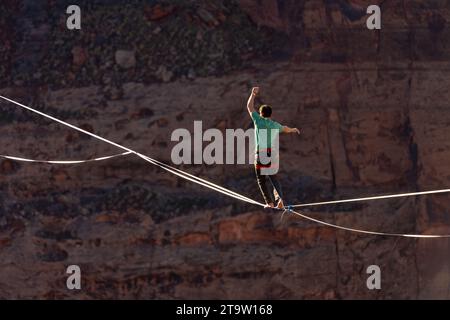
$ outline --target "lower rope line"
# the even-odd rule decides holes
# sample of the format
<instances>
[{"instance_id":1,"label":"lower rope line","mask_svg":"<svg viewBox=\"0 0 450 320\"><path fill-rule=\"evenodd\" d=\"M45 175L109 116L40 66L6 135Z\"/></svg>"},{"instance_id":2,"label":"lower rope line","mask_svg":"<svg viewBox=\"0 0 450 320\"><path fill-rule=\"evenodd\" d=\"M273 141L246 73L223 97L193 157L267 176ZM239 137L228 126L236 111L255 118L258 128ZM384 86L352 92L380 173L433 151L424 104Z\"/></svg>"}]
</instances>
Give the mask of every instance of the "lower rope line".
<instances>
[{"instance_id":1,"label":"lower rope line","mask_svg":"<svg viewBox=\"0 0 450 320\"><path fill-rule=\"evenodd\" d=\"M264 207L263 204L251 199L234 192L228 189L221 187L203 179L196 177L194 177L200 180L197 180L191 177L192 175L186 173L180 170L177 170L183 172L183 173L178 172L174 170L167 165L163 166L159 164L153 159L143 155L137 153L137 156L152 164L161 168L173 174L183 178L189 181L193 182L211 189L239 200Z\"/></svg>"},{"instance_id":2,"label":"lower rope line","mask_svg":"<svg viewBox=\"0 0 450 320\"><path fill-rule=\"evenodd\" d=\"M128 154L134 154L140 158L164 170L182 178L236 199L252 204L264 207L264 204L242 195L238 193L203 179L195 176L164 163L109 140L68 123L10 99L0 95L0 98L28 110L66 126L121 149L128 151L119 155L115 155L101 158L86 160L81 160L77 162L70 161L73 163L81 163L91 161L98 161ZM400 195L392 195L333 201L304 204L291 206L287 206L283 213L290 212L307 220L330 227L347 231L372 235L405 237L418 238L449 238L450 235L429 235L407 234L388 233L368 231L340 226L329 223L307 216L292 209L294 207L301 207L330 204L337 203L372 200L405 196L436 193L450 192L450 188L443 190L438 190L412 193ZM59 163L69 163L66 161L41 161L7 156L3 156L14 160L34 162Z\"/></svg>"},{"instance_id":3,"label":"lower rope line","mask_svg":"<svg viewBox=\"0 0 450 320\"><path fill-rule=\"evenodd\" d=\"M35 113L78 131L104 142L112 145L136 155L141 158L150 163L185 179L227 195L245 202L261 206L265 206L263 204L230 190L203 179L194 176L174 168L155 159L153 159L138 152L90 132L54 117L42 112L20 103L0 95L0 98L32 112Z\"/></svg>"},{"instance_id":4,"label":"lower rope line","mask_svg":"<svg viewBox=\"0 0 450 320\"><path fill-rule=\"evenodd\" d=\"M333 224L320 220L310 217L306 215L293 210L291 210L292 213L304 219L323 225L337 229L358 233L373 235L384 236L404 237L413 238L450 238L450 235L431 235L411 234L389 233L370 231L358 229L341 226Z\"/></svg>"},{"instance_id":5,"label":"lower rope line","mask_svg":"<svg viewBox=\"0 0 450 320\"><path fill-rule=\"evenodd\" d=\"M156 163L154 163L154 164L161 167L167 171L169 171L168 169L175 171L179 173L184 176L186 176L201 182L209 185L214 188L215 191L221 190L230 194L234 194L235 196L240 198L245 199L246 202L254 204L261 206L264 206L264 204L258 202L252 199L235 192L210 182L204 179L200 178L188 173L173 167L169 165L154 159L145 156L145 159L146 158ZM171 171L170 172L177 174Z\"/></svg>"},{"instance_id":6,"label":"lower rope line","mask_svg":"<svg viewBox=\"0 0 450 320\"><path fill-rule=\"evenodd\" d=\"M109 156L101 157L92 159L80 160L62 161L64 160L39 160L23 158L12 156L4 155L0 155L0 158L23 162L37 163L58 164L78 164L92 162L98 161L102 161L110 159L127 155L131 154L131 152L125 152L123 153L117 154Z\"/></svg>"}]
</instances>

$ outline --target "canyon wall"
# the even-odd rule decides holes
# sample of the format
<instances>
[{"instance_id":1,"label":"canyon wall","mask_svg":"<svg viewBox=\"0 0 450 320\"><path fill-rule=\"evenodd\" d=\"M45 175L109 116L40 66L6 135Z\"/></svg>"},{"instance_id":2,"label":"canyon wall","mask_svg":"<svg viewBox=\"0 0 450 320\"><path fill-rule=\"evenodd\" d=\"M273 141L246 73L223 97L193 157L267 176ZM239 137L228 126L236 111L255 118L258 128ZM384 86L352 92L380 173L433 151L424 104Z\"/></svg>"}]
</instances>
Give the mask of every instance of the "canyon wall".
<instances>
[{"instance_id":1,"label":"canyon wall","mask_svg":"<svg viewBox=\"0 0 450 320\"><path fill-rule=\"evenodd\" d=\"M170 163L172 130L179 128L193 129L193 120L203 120L203 128L248 128L252 125L244 105L253 84L262 87L258 103L271 103L276 121L303 129L301 136L282 136L280 176L288 203L304 203L334 199L447 188L450 183L449 144L446 138L450 116L448 109L448 21L450 8L445 1L382 1L383 30L367 31L361 9L367 6L367 1L241 1L230 11L203 7L210 15L196 9L197 16L206 19L211 33L232 17L248 18L249 33L263 33L271 44L270 30L285 37L279 47L268 55L252 53L248 46L240 53L239 66L220 67L212 56L213 67L200 76L182 70L156 69L147 80L132 59L108 80L84 77L98 69L83 71L84 47L68 53L70 69L45 80L44 74L34 79L14 77L14 70L28 70L34 74L42 68L38 63L3 71L11 79L5 82L0 94L21 102L159 160ZM47 165L0 160L0 298L11 298L244 299L408 299L449 298L449 242L445 239L418 239L363 235L334 229L288 214L284 215L244 204L167 173L132 155L83 165ZM304 214L333 224L360 229L393 233L450 234L449 197L444 194L308 208ZM114 154L121 150L1 101L0 135L3 154L36 159L78 160ZM184 165L179 168L261 201L252 165ZM67 291L65 268L72 264L82 267L82 291ZM166 3L161 8L147 7L148 19L171 19L185 11ZM382 290L367 290L366 267L379 264L382 274ZM54 39L46 36L37 39L40 48L52 48ZM18 43L4 59L28 48Z\"/></svg>"}]
</instances>

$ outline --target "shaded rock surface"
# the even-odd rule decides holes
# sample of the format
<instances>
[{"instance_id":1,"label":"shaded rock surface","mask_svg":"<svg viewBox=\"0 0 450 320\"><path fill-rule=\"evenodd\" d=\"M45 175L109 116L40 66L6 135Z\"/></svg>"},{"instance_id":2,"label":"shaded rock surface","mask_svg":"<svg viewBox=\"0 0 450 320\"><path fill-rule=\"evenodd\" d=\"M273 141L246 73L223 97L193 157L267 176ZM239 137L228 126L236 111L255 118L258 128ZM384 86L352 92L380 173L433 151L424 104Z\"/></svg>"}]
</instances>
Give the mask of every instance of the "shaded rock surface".
<instances>
[{"instance_id":1,"label":"shaded rock surface","mask_svg":"<svg viewBox=\"0 0 450 320\"><path fill-rule=\"evenodd\" d=\"M382 33L364 30L364 19L358 19L356 1L240 1L231 9L237 17L248 19L250 31L261 25L297 41L283 49L277 57L253 59L244 69L239 62L223 72L199 74L187 64L185 70L160 69L151 82L141 81L132 64L114 70L115 51L108 52L104 72L95 67L83 74L82 68L93 62L97 53L80 46L73 53L71 45L64 49L73 66L64 71L53 66L54 74L34 63L30 67L42 71L42 84L31 86L25 76L18 85L6 80L0 93L158 159L170 162L170 135L175 128L193 129L193 120L203 120L203 128L247 128L251 125L244 105L252 84L259 84L263 92L257 103L271 103L276 121L304 129L302 137L282 136L281 177L288 201L293 203L443 188L450 183L448 128L449 74L448 29L449 7L443 2L384 2ZM86 165L56 166L0 161L0 298L149 298L338 299L448 298L449 261L448 240L377 237L337 231L287 214L280 223L280 216L230 199L166 173L131 155L118 159ZM449 195L441 195L313 208L307 215L340 225L368 230L401 233L450 233ZM0 136L3 154L38 159L84 159L116 153L117 149L1 101ZM142 10L144 18L151 22L154 35L171 23L171 17L190 18L206 28L219 28L231 19L216 1L213 8L195 7L190 2L178 9L168 2ZM187 165L179 167L260 201L251 165ZM83 291L67 291L65 268L72 264L81 266ZM368 290L366 268L374 263L382 269L382 290ZM12 43L11 55L0 57L8 62L22 42ZM203 62L212 63L223 57L211 56ZM153 70L152 62L146 61L144 71ZM143 62L137 49L136 65ZM96 41L102 44L102 35L95 36ZM92 77L91 72L99 72L99 78ZM64 45L52 40L49 45ZM278 59L288 52L288 59ZM260 11L254 16L251 7Z\"/></svg>"}]
</instances>

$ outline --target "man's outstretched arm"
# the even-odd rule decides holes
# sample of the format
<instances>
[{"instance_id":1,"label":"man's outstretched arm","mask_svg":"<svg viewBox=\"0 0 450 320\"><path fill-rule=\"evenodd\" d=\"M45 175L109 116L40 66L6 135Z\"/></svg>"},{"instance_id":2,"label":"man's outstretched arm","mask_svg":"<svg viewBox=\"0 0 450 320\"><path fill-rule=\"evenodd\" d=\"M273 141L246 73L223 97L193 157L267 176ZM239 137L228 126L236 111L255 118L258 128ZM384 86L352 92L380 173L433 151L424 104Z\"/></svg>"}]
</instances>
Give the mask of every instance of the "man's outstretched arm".
<instances>
[{"instance_id":1,"label":"man's outstretched arm","mask_svg":"<svg viewBox=\"0 0 450 320\"><path fill-rule=\"evenodd\" d=\"M283 126L282 131L284 133L295 133L300 134L300 130L297 128L292 128L285 126Z\"/></svg>"},{"instance_id":2,"label":"man's outstretched arm","mask_svg":"<svg viewBox=\"0 0 450 320\"><path fill-rule=\"evenodd\" d=\"M247 109L251 117L251 113L255 110L254 104L254 101L256 96L259 92L259 87L254 87L253 86L252 91L247 103Z\"/></svg>"}]
</instances>

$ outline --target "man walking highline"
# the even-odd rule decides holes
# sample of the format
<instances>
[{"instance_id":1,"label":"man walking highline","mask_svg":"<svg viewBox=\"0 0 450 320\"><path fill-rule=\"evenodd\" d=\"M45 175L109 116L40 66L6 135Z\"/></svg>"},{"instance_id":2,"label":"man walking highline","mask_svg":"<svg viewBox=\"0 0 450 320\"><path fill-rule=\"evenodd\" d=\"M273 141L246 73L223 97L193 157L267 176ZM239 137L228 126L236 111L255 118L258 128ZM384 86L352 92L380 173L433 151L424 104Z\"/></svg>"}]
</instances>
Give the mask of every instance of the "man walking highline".
<instances>
[{"instance_id":1,"label":"man walking highline","mask_svg":"<svg viewBox=\"0 0 450 320\"><path fill-rule=\"evenodd\" d=\"M296 128L292 128L282 125L271 119L272 109L269 105L260 105L259 112L255 111L255 106L254 102L255 98L259 93L259 87L254 87L248 100L247 107L249 113L254 123L255 129L255 171L259 187L266 203L266 207L277 208L284 208L282 189L276 175L278 171L278 148L272 148L278 141L278 133L295 133L300 134L300 130ZM272 184L273 200L267 184L268 180Z\"/></svg>"}]
</instances>

